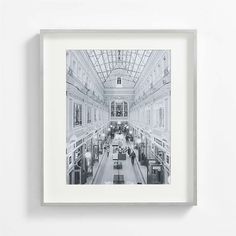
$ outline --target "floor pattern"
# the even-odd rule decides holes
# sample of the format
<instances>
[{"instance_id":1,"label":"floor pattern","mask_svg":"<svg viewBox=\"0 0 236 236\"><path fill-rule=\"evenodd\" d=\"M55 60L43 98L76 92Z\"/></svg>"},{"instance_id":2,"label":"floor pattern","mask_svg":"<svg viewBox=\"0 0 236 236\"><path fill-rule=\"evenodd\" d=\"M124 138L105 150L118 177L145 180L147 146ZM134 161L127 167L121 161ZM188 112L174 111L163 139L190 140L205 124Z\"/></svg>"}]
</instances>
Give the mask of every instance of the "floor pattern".
<instances>
[{"instance_id":1,"label":"floor pattern","mask_svg":"<svg viewBox=\"0 0 236 236\"><path fill-rule=\"evenodd\" d=\"M136 162L133 166L131 160L127 153L126 155L126 160L120 160L118 161L122 163L122 169L114 169L113 167L115 161L117 161L112 159L118 154L112 152L112 142L110 145L110 150L109 156L105 155L103 159L95 179L93 184L113 184L113 176L116 174L124 175L124 178L125 184L132 184L143 183L144 182L139 169ZM128 145L130 145L125 142L124 142L127 147Z\"/></svg>"}]
</instances>

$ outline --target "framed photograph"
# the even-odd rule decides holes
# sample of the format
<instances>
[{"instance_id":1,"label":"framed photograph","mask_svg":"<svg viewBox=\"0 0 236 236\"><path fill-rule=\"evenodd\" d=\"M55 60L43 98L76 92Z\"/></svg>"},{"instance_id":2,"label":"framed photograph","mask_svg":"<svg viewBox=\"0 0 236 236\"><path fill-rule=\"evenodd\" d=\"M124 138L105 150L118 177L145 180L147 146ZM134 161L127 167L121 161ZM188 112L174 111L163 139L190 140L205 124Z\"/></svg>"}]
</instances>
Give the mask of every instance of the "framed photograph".
<instances>
[{"instance_id":1,"label":"framed photograph","mask_svg":"<svg viewBox=\"0 0 236 236\"><path fill-rule=\"evenodd\" d=\"M41 30L41 56L43 155L43 181L42 204L174 204L197 205L196 148L196 30Z\"/></svg>"}]
</instances>

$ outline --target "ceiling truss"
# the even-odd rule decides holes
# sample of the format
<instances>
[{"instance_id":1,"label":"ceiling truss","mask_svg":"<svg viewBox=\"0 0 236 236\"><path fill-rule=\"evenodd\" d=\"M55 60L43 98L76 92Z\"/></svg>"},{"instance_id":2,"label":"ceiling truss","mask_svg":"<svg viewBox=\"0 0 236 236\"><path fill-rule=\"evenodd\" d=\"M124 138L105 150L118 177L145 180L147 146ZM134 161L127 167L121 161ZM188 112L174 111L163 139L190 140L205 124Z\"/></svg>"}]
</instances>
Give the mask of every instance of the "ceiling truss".
<instances>
[{"instance_id":1,"label":"ceiling truss","mask_svg":"<svg viewBox=\"0 0 236 236\"><path fill-rule=\"evenodd\" d=\"M120 69L125 70L129 78L125 79L133 83L133 87L136 84L149 58L152 52L151 50L87 50L86 52L90 59L94 68L102 82L105 83L110 77L111 73L115 70Z\"/></svg>"}]
</instances>

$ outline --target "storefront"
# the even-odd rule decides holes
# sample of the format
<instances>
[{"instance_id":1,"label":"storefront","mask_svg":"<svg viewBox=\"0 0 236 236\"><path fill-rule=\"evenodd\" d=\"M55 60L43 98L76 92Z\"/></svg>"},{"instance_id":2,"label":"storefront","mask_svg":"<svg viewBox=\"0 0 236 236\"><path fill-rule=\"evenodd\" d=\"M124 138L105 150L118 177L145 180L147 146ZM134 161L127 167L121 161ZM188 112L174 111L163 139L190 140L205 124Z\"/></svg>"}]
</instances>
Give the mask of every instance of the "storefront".
<instances>
[{"instance_id":1,"label":"storefront","mask_svg":"<svg viewBox=\"0 0 236 236\"><path fill-rule=\"evenodd\" d=\"M162 140L156 137L153 137L152 152L152 158L154 158L157 160L157 164L161 165L162 166L160 170L162 172L161 174L163 183L165 184L170 182L169 175L170 177L170 165L171 167L170 159L169 144L164 140Z\"/></svg>"},{"instance_id":2,"label":"storefront","mask_svg":"<svg viewBox=\"0 0 236 236\"><path fill-rule=\"evenodd\" d=\"M163 184L164 182L164 176L163 165L159 163L157 159L155 158L153 159L148 159L147 162L147 184Z\"/></svg>"},{"instance_id":3,"label":"storefront","mask_svg":"<svg viewBox=\"0 0 236 236\"><path fill-rule=\"evenodd\" d=\"M83 144L83 140L81 139L77 141L75 140L71 141L66 151L67 153L67 183L70 184L82 184L86 183L86 173L85 162L83 156L84 151Z\"/></svg>"}]
</instances>

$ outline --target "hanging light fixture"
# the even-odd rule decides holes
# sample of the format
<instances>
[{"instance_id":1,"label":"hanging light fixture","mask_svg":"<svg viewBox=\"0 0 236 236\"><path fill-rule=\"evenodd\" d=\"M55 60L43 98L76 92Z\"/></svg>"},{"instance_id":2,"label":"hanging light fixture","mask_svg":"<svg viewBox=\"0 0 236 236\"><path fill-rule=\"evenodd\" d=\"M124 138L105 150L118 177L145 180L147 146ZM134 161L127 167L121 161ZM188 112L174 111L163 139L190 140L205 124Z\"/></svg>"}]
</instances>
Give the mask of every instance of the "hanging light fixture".
<instances>
[{"instance_id":1,"label":"hanging light fixture","mask_svg":"<svg viewBox=\"0 0 236 236\"><path fill-rule=\"evenodd\" d=\"M85 158L87 159L91 159L91 152L87 150L85 154Z\"/></svg>"},{"instance_id":2,"label":"hanging light fixture","mask_svg":"<svg viewBox=\"0 0 236 236\"><path fill-rule=\"evenodd\" d=\"M102 140L106 139L105 138L105 133L102 133L101 136Z\"/></svg>"},{"instance_id":3,"label":"hanging light fixture","mask_svg":"<svg viewBox=\"0 0 236 236\"><path fill-rule=\"evenodd\" d=\"M141 137L137 138L136 143L139 144L141 143L141 138L139 138Z\"/></svg>"}]
</instances>

